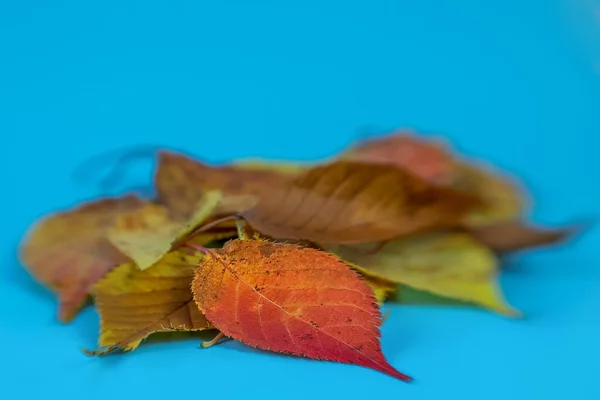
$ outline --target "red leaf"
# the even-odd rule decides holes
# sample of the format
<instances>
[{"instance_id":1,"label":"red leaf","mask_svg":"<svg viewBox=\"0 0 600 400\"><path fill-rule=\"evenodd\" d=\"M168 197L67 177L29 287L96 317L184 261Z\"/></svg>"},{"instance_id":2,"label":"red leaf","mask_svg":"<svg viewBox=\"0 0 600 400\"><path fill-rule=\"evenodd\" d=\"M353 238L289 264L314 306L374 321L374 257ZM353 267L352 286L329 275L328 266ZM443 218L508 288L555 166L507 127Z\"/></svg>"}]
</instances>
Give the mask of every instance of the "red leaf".
<instances>
[{"instance_id":1,"label":"red leaf","mask_svg":"<svg viewBox=\"0 0 600 400\"><path fill-rule=\"evenodd\" d=\"M406 169L425 180L437 183L448 183L452 180L454 173L454 162L452 154L439 143L425 140L424 136L420 137L409 131L399 131L386 136L363 141L341 156L343 160L356 161L397 166Z\"/></svg>"},{"instance_id":2,"label":"red leaf","mask_svg":"<svg viewBox=\"0 0 600 400\"><path fill-rule=\"evenodd\" d=\"M381 314L372 291L359 277L356 273L334 256L318 250L290 244L274 243L258 240L235 240L227 243L222 249L214 250L214 257L204 257L196 270L192 288L197 305L211 323L224 334L254 347L313 358L355 364L374 369L406 381L412 380L398 371L387 362L381 351L379 327L381 323Z\"/></svg>"}]
</instances>

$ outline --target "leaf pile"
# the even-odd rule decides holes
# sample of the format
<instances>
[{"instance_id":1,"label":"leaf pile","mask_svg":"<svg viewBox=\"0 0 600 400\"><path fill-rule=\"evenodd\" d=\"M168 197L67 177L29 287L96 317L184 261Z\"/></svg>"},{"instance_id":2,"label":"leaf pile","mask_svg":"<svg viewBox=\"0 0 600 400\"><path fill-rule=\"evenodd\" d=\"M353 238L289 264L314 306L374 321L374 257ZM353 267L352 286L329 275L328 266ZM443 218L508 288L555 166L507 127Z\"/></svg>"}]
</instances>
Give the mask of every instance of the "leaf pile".
<instances>
[{"instance_id":1,"label":"leaf pile","mask_svg":"<svg viewBox=\"0 0 600 400\"><path fill-rule=\"evenodd\" d=\"M539 229L527 224L528 197L514 179L489 168L459 157L447 145L423 139L413 133L399 132L385 137L360 143L339 155L319 163L298 165L252 159L216 167L179 153L159 151L154 179L156 197L148 202L133 195L101 199L46 217L32 226L20 248L21 262L38 281L54 290L59 298L58 319L68 323L91 295L100 316L99 350L85 351L92 356L136 349L146 337L158 332L218 330L215 339L202 345L208 348L225 336L264 350L365 366L406 381L412 379L396 370L385 358L380 346L381 304L386 301L398 304L449 304L476 305L510 317L521 314L505 300L498 282L500 254L563 241L571 232L566 229Z\"/></svg>"}]
</instances>

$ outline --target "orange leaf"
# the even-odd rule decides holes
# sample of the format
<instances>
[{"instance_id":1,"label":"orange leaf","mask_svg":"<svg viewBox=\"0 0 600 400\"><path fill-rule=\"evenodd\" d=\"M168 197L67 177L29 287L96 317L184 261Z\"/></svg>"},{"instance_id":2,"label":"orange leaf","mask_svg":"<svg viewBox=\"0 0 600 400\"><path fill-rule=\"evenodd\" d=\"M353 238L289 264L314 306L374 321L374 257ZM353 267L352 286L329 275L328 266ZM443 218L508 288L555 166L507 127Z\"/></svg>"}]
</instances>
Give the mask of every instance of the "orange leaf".
<instances>
[{"instance_id":1,"label":"orange leaf","mask_svg":"<svg viewBox=\"0 0 600 400\"><path fill-rule=\"evenodd\" d=\"M343 160L364 162L397 166L407 170L427 181L438 183L449 183L454 175L454 164L452 155L439 143L428 141L409 131L399 131L386 136L368 140L359 143L341 156Z\"/></svg>"},{"instance_id":2,"label":"orange leaf","mask_svg":"<svg viewBox=\"0 0 600 400\"><path fill-rule=\"evenodd\" d=\"M371 289L359 277L356 272L328 253L291 244L273 243L260 240L234 240L226 243L222 249L214 250L214 256L205 256L196 270L192 288L197 305L212 324L224 334L254 347L313 358L356 364L377 370L403 380L411 380L391 366L384 357L379 344L381 316Z\"/></svg>"},{"instance_id":3,"label":"orange leaf","mask_svg":"<svg viewBox=\"0 0 600 400\"><path fill-rule=\"evenodd\" d=\"M106 199L88 203L72 210L51 215L38 223L28 234L21 247L20 256L23 264L37 280L55 290L59 297L60 304L58 318L64 322L70 321L84 304L91 286L115 266L128 261L128 258L111 245L105 237L107 229L111 227L117 217L123 213L140 208L144 202L131 194L122 198Z\"/></svg>"},{"instance_id":4,"label":"orange leaf","mask_svg":"<svg viewBox=\"0 0 600 400\"><path fill-rule=\"evenodd\" d=\"M446 188L436 187L405 171L394 166L344 162L337 162L328 165L312 168L293 181L274 188L261 197L257 205L241 214L254 229L265 235L276 238L301 239L324 243L350 243L384 241L400 235L405 235L434 228L455 226L468 210L476 204L476 200L471 196Z\"/></svg>"},{"instance_id":5,"label":"orange leaf","mask_svg":"<svg viewBox=\"0 0 600 400\"><path fill-rule=\"evenodd\" d=\"M204 164L182 154L164 151L159 154L159 161L154 180L159 202L167 207L175 219L187 219L195 210L196 205L206 191L217 190L223 194L224 199L215 214L229 214L247 209L255 204L255 196L272 185L278 185L282 181L287 179L284 174L269 170L249 169L241 167L229 166L215 167Z\"/></svg>"},{"instance_id":6,"label":"orange leaf","mask_svg":"<svg viewBox=\"0 0 600 400\"><path fill-rule=\"evenodd\" d=\"M142 340L153 333L171 331L194 331L211 329L212 327L193 302L190 287L197 262L203 256L199 254L185 254L182 250L169 253L153 266L142 271L132 262L121 265L113 270L94 286L94 297L101 319L101 328L99 345L107 349L85 352L90 355L103 355L119 349L130 351L138 347Z\"/></svg>"}]
</instances>

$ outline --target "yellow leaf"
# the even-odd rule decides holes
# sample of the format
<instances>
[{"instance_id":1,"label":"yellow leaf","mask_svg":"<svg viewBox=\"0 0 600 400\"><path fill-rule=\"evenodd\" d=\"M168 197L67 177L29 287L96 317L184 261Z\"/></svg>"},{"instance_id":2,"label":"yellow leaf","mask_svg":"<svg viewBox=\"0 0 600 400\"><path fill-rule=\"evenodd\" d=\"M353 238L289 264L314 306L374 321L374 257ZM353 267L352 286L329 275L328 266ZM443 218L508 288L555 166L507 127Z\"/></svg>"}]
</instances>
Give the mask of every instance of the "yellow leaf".
<instances>
[{"instance_id":1,"label":"yellow leaf","mask_svg":"<svg viewBox=\"0 0 600 400\"><path fill-rule=\"evenodd\" d=\"M174 243L189 234L206 220L218 205L221 198L220 192L210 191L205 193L191 218L185 223L173 222L169 218L167 209L161 206L151 204L128 215L121 216L118 220L116 226L108 231L107 237L114 246L134 261L141 270L145 270L153 265L172 249Z\"/></svg>"},{"instance_id":2,"label":"yellow leaf","mask_svg":"<svg viewBox=\"0 0 600 400\"><path fill-rule=\"evenodd\" d=\"M465 301L470 301L505 315L515 316L520 314L507 304L503 297L496 281L497 261L493 253L466 234L458 233L429 233L388 241L384 245L371 243L348 246L340 245L326 245L325 248L350 263L365 275L407 285L417 289L428 291L435 294Z\"/></svg>"},{"instance_id":3,"label":"yellow leaf","mask_svg":"<svg viewBox=\"0 0 600 400\"><path fill-rule=\"evenodd\" d=\"M385 301L395 296L397 292L397 284L393 282L382 279L377 278L370 276L363 276L364 281L370 286L373 291L375 297L381 305Z\"/></svg>"},{"instance_id":4,"label":"yellow leaf","mask_svg":"<svg viewBox=\"0 0 600 400\"><path fill-rule=\"evenodd\" d=\"M93 292L101 321L99 345L106 349L86 352L91 355L102 355L118 349L130 351L138 347L142 340L155 332L178 331L199 331L213 328L193 302L190 288L195 268L198 262L202 257L201 253L187 254L180 250L169 253L152 267L142 271L133 263L125 263L114 269L93 287Z\"/></svg>"},{"instance_id":5,"label":"yellow leaf","mask_svg":"<svg viewBox=\"0 0 600 400\"><path fill-rule=\"evenodd\" d=\"M529 200L524 188L515 179L488 166L463 163L456 166L456 178L455 187L477 195L482 200L482 205L472 210L465 218L465 223L471 227L486 226L492 224L518 219L528 208Z\"/></svg>"}]
</instances>

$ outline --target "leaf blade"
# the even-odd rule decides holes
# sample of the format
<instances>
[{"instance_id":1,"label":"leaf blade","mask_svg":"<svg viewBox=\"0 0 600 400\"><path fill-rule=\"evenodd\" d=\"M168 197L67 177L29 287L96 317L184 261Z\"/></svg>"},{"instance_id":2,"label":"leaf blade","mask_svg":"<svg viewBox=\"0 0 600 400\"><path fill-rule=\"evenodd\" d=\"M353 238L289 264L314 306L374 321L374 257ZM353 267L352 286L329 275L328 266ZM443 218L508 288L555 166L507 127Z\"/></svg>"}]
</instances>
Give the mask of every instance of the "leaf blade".
<instances>
[{"instance_id":1,"label":"leaf blade","mask_svg":"<svg viewBox=\"0 0 600 400\"><path fill-rule=\"evenodd\" d=\"M388 280L442 296L465 301L473 302L505 315L518 317L519 313L505 301L495 280L497 272L497 261L493 253L464 233L427 233L417 236L397 239L383 245L375 244L376 252L372 252L373 244L367 244L351 246L325 245L323 247L350 263L365 275Z\"/></svg>"},{"instance_id":2,"label":"leaf blade","mask_svg":"<svg viewBox=\"0 0 600 400\"><path fill-rule=\"evenodd\" d=\"M118 350L129 351L135 350L143 340L154 333L172 331L201 331L213 328L195 305L190 288L196 263L203 256L197 253L187 255L179 250L168 254L158 263L146 270L140 270L134 262L123 264L116 268L94 286L94 295L101 321L99 344L103 349L85 352L89 355L104 355Z\"/></svg>"},{"instance_id":3,"label":"leaf blade","mask_svg":"<svg viewBox=\"0 0 600 400\"><path fill-rule=\"evenodd\" d=\"M121 216L118 220L116 226L108 230L107 237L112 244L136 263L141 270L149 269L171 250L174 244L189 234L212 214L221 200L221 194L216 191L208 191L202 196L190 218L182 223L171 220L168 215L168 211L162 206L151 204L143 208L136 210L130 214ZM218 234L207 234L218 239Z\"/></svg>"},{"instance_id":4,"label":"leaf blade","mask_svg":"<svg viewBox=\"0 0 600 400\"><path fill-rule=\"evenodd\" d=\"M232 240L215 253L215 257L205 257L196 270L193 285L194 299L199 308L215 326L226 335L252 346L267 350L334 361L358 364L380 371L402 380L411 379L396 370L384 359L379 342L381 315L370 288L358 278L357 274L333 256L315 249L304 248L296 245L253 240ZM338 303L337 307L327 302ZM319 292L318 301L314 296Z\"/></svg>"},{"instance_id":5,"label":"leaf blade","mask_svg":"<svg viewBox=\"0 0 600 400\"><path fill-rule=\"evenodd\" d=\"M270 237L282 239L308 240L326 243L355 243L387 240L400 235L406 235L425 230L456 225L462 216L476 204L475 198L450 189L433 186L409 173L392 166L367 164L351 162L336 162L328 165L313 168L300 175L295 179L263 195L257 205L241 214L254 229Z\"/></svg>"},{"instance_id":6,"label":"leaf blade","mask_svg":"<svg viewBox=\"0 0 600 400\"><path fill-rule=\"evenodd\" d=\"M127 257L118 251L105 237L107 231L122 214L138 209L145 203L133 194L117 198L108 198L86 203L73 209L50 215L37 222L29 231L21 244L19 257L23 265L38 281L54 290L59 298L58 318L65 323L71 321L85 302L92 286L115 266L128 261Z\"/></svg>"}]
</instances>

